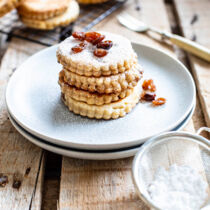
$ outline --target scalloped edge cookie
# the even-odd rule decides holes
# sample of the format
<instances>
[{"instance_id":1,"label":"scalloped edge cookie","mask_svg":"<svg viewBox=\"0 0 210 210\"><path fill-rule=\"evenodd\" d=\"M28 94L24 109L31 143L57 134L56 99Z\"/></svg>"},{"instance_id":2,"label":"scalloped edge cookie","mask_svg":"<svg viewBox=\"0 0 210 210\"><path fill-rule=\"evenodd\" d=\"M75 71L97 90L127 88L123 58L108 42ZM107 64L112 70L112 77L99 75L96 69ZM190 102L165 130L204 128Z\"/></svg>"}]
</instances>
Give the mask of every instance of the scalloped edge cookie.
<instances>
[{"instance_id":1,"label":"scalloped edge cookie","mask_svg":"<svg viewBox=\"0 0 210 210\"><path fill-rule=\"evenodd\" d=\"M51 30L59 26L65 26L76 20L79 14L79 7L78 3L74 0L72 0L70 3L68 8L66 12L65 12L61 15L56 17L41 21L42 20L36 20L30 19L23 17L21 17L22 22L29 27L32 28L43 30Z\"/></svg>"},{"instance_id":2,"label":"scalloped edge cookie","mask_svg":"<svg viewBox=\"0 0 210 210\"><path fill-rule=\"evenodd\" d=\"M131 69L125 72L116 75L99 77L89 77L78 75L72 72L65 69L63 69L64 75L64 81L69 84L69 85L74 86L80 89L86 90L90 92L107 93L105 94L113 93L117 93L121 92L126 89L135 87L140 79L141 77L141 73L139 65L136 65Z\"/></svg>"},{"instance_id":3,"label":"scalloped edge cookie","mask_svg":"<svg viewBox=\"0 0 210 210\"><path fill-rule=\"evenodd\" d=\"M0 17L1 17L8 13L17 7L19 3L19 0L7 0L0 2Z\"/></svg>"},{"instance_id":4,"label":"scalloped edge cookie","mask_svg":"<svg viewBox=\"0 0 210 210\"><path fill-rule=\"evenodd\" d=\"M51 8L50 6L46 7L41 6L36 8L35 9L34 4L32 0L32 4L29 0L25 1L21 0L20 4L17 9L18 9L19 16L20 15L25 18L29 19L42 20L46 20L53 17L58 16L64 13L68 8L70 1L71 0L63 0L61 1L57 0L57 5L55 1L53 5L49 0L49 4L51 3ZM43 3L43 1L39 2L35 2L35 4L36 6Z\"/></svg>"},{"instance_id":5,"label":"scalloped edge cookie","mask_svg":"<svg viewBox=\"0 0 210 210\"><path fill-rule=\"evenodd\" d=\"M109 104L97 106L98 105L90 105L86 103L78 101L75 100L70 97L67 98L63 93L62 97L65 104L69 109L71 111L82 116L86 116L90 118L103 119L107 119L105 120L112 119L116 119L124 116L132 110L139 101L140 97L140 88L138 84L133 90L133 92L127 97L116 102L111 103Z\"/></svg>"},{"instance_id":6,"label":"scalloped edge cookie","mask_svg":"<svg viewBox=\"0 0 210 210\"><path fill-rule=\"evenodd\" d=\"M74 62L68 58L64 56L58 51L57 52L57 59L60 64L64 66L64 68L69 70L80 75L87 76L93 76L97 77L104 76L114 75L125 72L126 71L132 68L133 65L137 64L137 56L135 52L133 54L131 57L131 59L126 60L125 59L123 63L117 63L116 65L104 66L100 67L96 67L89 65L81 65L80 63Z\"/></svg>"},{"instance_id":7,"label":"scalloped edge cookie","mask_svg":"<svg viewBox=\"0 0 210 210\"><path fill-rule=\"evenodd\" d=\"M61 71L60 74L59 78L59 82L58 82L61 88L61 92L68 98L70 97L77 101L86 102L87 104L94 105L99 105L108 104L119 100L128 96L132 93L132 89L127 89L119 93L103 94L95 93L91 93L87 91L79 89L64 82L63 73L65 72Z\"/></svg>"}]
</instances>

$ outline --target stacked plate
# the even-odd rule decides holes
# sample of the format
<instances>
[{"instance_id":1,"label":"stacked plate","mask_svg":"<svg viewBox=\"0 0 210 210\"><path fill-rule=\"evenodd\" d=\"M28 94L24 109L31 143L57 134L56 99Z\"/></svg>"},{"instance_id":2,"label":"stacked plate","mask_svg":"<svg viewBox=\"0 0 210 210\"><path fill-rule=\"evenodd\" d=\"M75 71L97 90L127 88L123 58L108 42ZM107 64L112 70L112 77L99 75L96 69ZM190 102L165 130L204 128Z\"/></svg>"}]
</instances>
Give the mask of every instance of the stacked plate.
<instances>
[{"instance_id":1,"label":"stacked plate","mask_svg":"<svg viewBox=\"0 0 210 210\"><path fill-rule=\"evenodd\" d=\"M17 69L9 81L6 93L6 101L8 109L9 118L14 126L22 135L35 144L47 150L67 156L86 159L114 159L128 157L134 155L138 149L140 145L150 138L162 132L174 130L180 130L185 127L188 122L191 118L195 107L195 87L193 79L187 69L177 60L159 50L147 46L136 44L132 44L139 57L139 62L142 66L144 70L144 79L152 78L157 86L157 96L166 98L167 102L164 106L154 107L147 103L139 103L132 112L123 118L115 120L97 120L85 118L71 113L63 104L60 98L60 88L57 82L59 73L61 66L57 63L56 54L57 46L50 47L38 53L31 57Z\"/></svg>"}]
</instances>

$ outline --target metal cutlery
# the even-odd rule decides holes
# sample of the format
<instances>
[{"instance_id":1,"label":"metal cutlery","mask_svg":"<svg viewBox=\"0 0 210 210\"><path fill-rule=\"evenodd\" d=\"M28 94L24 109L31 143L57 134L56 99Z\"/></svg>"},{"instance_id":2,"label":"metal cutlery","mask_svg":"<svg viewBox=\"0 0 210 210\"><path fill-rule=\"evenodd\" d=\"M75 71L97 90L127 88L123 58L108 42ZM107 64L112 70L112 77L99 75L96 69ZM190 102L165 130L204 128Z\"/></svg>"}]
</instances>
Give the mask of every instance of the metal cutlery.
<instances>
[{"instance_id":1,"label":"metal cutlery","mask_svg":"<svg viewBox=\"0 0 210 210\"><path fill-rule=\"evenodd\" d=\"M160 30L154 27L149 26L143 22L139 20L124 12L117 16L118 21L124 26L134 31L139 32L153 31L154 32L161 35L163 38L167 39L172 42L172 43L189 52L209 62L210 62L210 49L207 48L195 42L181 36L173 34L169 32Z\"/></svg>"}]
</instances>

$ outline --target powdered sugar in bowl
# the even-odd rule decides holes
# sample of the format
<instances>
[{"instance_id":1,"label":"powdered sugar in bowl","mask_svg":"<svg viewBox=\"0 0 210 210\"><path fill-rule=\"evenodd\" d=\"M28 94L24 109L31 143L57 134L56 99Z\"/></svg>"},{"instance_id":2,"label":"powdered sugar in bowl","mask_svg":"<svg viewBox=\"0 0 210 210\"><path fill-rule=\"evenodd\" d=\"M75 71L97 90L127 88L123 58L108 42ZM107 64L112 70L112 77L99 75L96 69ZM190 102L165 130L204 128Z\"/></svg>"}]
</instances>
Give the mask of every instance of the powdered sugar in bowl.
<instances>
[{"instance_id":1,"label":"powdered sugar in bowl","mask_svg":"<svg viewBox=\"0 0 210 210\"><path fill-rule=\"evenodd\" d=\"M186 132L167 132L154 137L144 144L134 158L132 171L133 175L133 179L137 192L146 205L152 209L163 210L199 210L210 209L210 141L200 135L196 135Z\"/></svg>"}]
</instances>

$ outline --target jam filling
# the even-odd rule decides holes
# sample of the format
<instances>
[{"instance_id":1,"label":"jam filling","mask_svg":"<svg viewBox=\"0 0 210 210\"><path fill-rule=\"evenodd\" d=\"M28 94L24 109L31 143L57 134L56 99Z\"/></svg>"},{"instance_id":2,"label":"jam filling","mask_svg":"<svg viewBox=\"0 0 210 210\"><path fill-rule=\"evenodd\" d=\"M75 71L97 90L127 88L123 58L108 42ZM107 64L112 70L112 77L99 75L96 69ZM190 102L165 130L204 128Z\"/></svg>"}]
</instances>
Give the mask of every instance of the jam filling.
<instances>
[{"instance_id":1,"label":"jam filling","mask_svg":"<svg viewBox=\"0 0 210 210\"><path fill-rule=\"evenodd\" d=\"M72 36L76 39L83 42L80 43L80 44L73 47L71 49L73 53L78 53L82 52L85 48L85 46L86 46L84 41L86 41L90 43L95 46L96 46L96 48L93 53L96 57L103 57L107 55L108 54L108 50L113 46L113 42L111 40L107 40L103 41L105 39L105 35L101 35L100 33L96 32L73 32Z\"/></svg>"}]
</instances>

